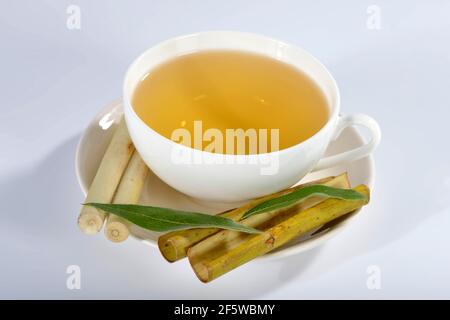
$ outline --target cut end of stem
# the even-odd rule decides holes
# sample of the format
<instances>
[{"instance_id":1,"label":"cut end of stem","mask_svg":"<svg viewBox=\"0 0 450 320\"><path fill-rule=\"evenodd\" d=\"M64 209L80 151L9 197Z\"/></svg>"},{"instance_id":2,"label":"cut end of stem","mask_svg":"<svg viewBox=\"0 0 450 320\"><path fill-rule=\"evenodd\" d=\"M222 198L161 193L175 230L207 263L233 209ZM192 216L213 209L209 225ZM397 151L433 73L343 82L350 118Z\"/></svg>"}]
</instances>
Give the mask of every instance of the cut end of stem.
<instances>
[{"instance_id":1,"label":"cut end of stem","mask_svg":"<svg viewBox=\"0 0 450 320\"><path fill-rule=\"evenodd\" d=\"M116 243L125 241L128 238L129 234L129 230L127 226L121 222L117 221L113 221L108 223L105 229L105 235L107 239L111 241Z\"/></svg>"},{"instance_id":2,"label":"cut end of stem","mask_svg":"<svg viewBox=\"0 0 450 320\"><path fill-rule=\"evenodd\" d=\"M183 237L179 236L174 236L166 239L163 234L158 240L158 246L163 257L169 262L174 262L180 259L185 257L187 253L183 248L186 248L181 244L185 242Z\"/></svg>"},{"instance_id":3,"label":"cut end of stem","mask_svg":"<svg viewBox=\"0 0 450 320\"><path fill-rule=\"evenodd\" d=\"M94 213L86 213L79 216L78 224L80 228L85 234L92 235L98 233L101 229L104 221L98 214Z\"/></svg>"},{"instance_id":4,"label":"cut end of stem","mask_svg":"<svg viewBox=\"0 0 450 320\"><path fill-rule=\"evenodd\" d=\"M210 282L212 280L212 276L210 272L210 270L206 264L202 262L193 263L190 259L189 262L194 272L197 277L201 282L206 283Z\"/></svg>"}]
</instances>

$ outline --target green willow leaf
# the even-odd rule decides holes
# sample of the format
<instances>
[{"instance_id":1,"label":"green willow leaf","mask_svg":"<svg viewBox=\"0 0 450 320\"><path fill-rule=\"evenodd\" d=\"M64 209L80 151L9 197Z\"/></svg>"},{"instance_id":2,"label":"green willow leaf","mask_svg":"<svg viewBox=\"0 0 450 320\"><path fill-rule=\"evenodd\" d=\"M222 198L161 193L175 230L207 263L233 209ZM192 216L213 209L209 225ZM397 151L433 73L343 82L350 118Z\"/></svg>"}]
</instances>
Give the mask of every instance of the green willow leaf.
<instances>
[{"instance_id":1,"label":"green willow leaf","mask_svg":"<svg viewBox=\"0 0 450 320\"><path fill-rule=\"evenodd\" d=\"M87 203L83 205L91 206L109 213L114 214L131 222L145 229L155 231L162 232L194 228L218 228L250 233L261 233L256 229L242 225L230 219L218 216L199 213L176 210L165 208L149 206L120 204Z\"/></svg>"},{"instance_id":2,"label":"green willow leaf","mask_svg":"<svg viewBox=\"0 0 450 320\"><path fill-rule=\"evenodd\" d=\"M322 196L326 198L334 198L348 200L358 200L366 198L362 194L350 189L343 189L331 187L323 185L311 185L273 199L268 200L261 203L252 208L243 215L242 219L258 214L292 206L312 196Z\"/></svg>"}]
</instances>

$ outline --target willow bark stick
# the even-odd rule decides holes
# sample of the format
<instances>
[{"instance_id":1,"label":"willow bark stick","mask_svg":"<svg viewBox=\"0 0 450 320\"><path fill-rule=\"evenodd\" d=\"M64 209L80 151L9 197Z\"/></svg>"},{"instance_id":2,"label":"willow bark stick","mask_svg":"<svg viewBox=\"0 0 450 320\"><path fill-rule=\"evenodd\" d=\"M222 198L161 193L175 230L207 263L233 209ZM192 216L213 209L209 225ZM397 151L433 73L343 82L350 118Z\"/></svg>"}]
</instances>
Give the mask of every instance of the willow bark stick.
<instances>
[{"instance_id":1,"label":"willow bark stick","mask_svg":"<svg viewBox=\"0 0 450 320\"><path fill-rule=\"evenodd\" d=\"M122 118L105 153L88 192L85 202L91 202L110 203L112 200L117 187L134 150L134 146L130 138L124 119ZM100 231L106 217L106 213L90 206L83 206L78 219L78 224L81 230L87 234L94 234Z\"/></svg>"},{"instance_id":2,"label":"willow bark stick","mask_svg":"<svg viewBox=\"0 0 450 320\"><path fill-rule=\"evenodd\" d=\"M189 261L199 279L204 282L208 282L259 256L263 255L283 245L289 241L318 227L328 222L355 210L368 203L369 199L369 190L365 185L361 185L353 189L365 195L367 199L361 200L351 200L329 199L323 201L315 206L308 209L299 211L295 214L288 217L285 220L263 228L264 233L255 235L247 235L243 237L238 237L232 236L230 241L229 235L233 233L226 231L222 231L208 238L189 249L188 254Z\"/></svg>"},{"instance_id":3,"label":"willow bark stick","mask_svg":"<svg viewBox=\"0 0 450 320\"><path fill-rule=\"evenodd\" d=\"M158 240L158 245L162 254L170 263L186 257L188 249L192 246L206 238L220 231L220 229L212 228L207 228L203 229L195 229L176 231L162 235ZM347 172L335 177L329 177L307 183L254 200L239 208L220 214L221 216L229 218L235 221L239 221L245 212L261 202L274 198L312 184L321 184L333 187L342 188L350 188L350 184L348 179ZM249 226L254 227L263 221L272 218L274 214L269 212L251 217L242 221ZM323 200L321 197L312 197L303 202L303 209L310 207Z\"/></svg>"},{"instance_id":4,"label":"willow bark stick","mask_svg":"<svg viewBox=\"0 0 450 320\"><path fill-rule=\"evenodd\" d=\"M138 203L148 172L148 168L141 158L138 152L135 151L123 175L113 199L113 203L118 204L134 204ZM110 241L117 242L125 241L129 235L129 222L115 215L110 214L107 219L105 230L105 235Z\"/></svg>"}]
</instances>

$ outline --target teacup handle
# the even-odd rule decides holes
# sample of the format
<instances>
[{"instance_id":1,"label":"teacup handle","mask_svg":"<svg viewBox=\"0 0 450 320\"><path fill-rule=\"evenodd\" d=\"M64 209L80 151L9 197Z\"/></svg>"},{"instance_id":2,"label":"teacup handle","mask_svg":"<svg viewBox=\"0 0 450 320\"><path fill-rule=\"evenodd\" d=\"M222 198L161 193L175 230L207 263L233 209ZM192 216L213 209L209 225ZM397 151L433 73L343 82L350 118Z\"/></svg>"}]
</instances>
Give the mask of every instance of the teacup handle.
<instances>
[{"instance_id":1,"label":"teacup handle","mask_svg":"<svg viewBox=\"0 0 450 320\"><path fill-rule=\"evenodd\" d=\"M314 168L313 171L316 171L332 167L360 159L370 154L376 147L379 143L381 138L381 132L378 123L372 118L364 114L354 114L356 115L342 116L338 120L332 140L336 140L345 128L351 126L358 125L366 127L370 131L371 137L369 142L361 146L351 150L343 152L339 154L326 157L321 159Z\"/></svg>"}]
</instances>

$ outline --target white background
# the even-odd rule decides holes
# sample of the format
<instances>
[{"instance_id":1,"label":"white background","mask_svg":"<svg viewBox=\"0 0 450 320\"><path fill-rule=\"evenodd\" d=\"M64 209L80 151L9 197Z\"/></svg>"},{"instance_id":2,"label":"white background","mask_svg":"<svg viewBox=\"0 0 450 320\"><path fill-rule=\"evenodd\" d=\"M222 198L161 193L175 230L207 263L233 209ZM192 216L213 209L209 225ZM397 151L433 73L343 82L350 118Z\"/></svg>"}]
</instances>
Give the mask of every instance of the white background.
<instances>
[{"instance_id":1,"label":"white background","mask_svg":"<svg viewBox=\"0 0 450 320\"><path fill-rule=\"evenodd\" d=\"M215 298L450 298L450 128L450 2L446 1L196 1L81 1L1 1L0 14L0 156L0 298ZM198 282L186 261L167 264L157 251L133 240L119 245L108 242L102 234L90 238L81 234L75 224L83 197L76 180L74 168L75 148L81 133L92 117L106 104L120 96L122 79L127 66L140 52L161 41L177 35L213 29L227 29L262 33L303 47L321 60L334 74L342 92L342 110L346 113L364 112L379 120L383 135L382 143L375 153L376 175L372 202L358 219L326 244L304 254L272 262L252 262L207 285ZM81 267L81 290L68 290L66 286L66 268L73 263ZM77 4L81 10L81 30L69 30L66 26L68 4ZM374 4L381 8L381 30L367 29L367 8ZM367 267L377 265L381 271L381 290L367 289Z\"/></svg>"}]
</instances>

